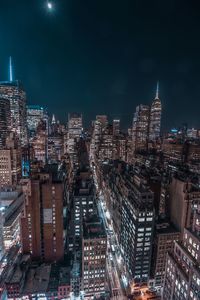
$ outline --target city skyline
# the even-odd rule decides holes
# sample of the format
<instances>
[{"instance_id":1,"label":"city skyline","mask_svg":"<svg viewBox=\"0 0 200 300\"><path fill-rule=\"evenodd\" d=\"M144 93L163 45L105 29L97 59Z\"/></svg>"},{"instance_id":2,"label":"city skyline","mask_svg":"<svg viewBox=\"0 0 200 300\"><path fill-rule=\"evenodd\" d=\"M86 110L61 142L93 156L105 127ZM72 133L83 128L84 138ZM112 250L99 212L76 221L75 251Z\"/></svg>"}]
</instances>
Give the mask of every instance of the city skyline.
<instances>
[{"instance_id":1,"label":"city skyline","mask_svg":"<svg viewBox=\"0 0 200 300\"><path fill-rule=\"evenodd\" d=\"M0 221L0 300L162 300L200 300L200 139L199 98L200 60L199 55L200 3L190 3L185 0L154 1L109 1L57 0L19 1L9 0L1 3L0 16Z\"/></svg>"},{"instance_id":2,"label":"city skyline","mask_svg":"<svg viewBox=\"0 0 200 300\"><path fill-rule=\"evenodd\" d=\"M198 88L199 74L198 68L199 62L198 53L199 45L196 39L199 31L198 27L199 21L197 12L200 4L192 5L182 0L180 8L177 0L163 6L155 1L149 3L133 4L130 0L121 5L117 2L107 4L105 9L104 3L98 4L89 1L86 6L79 1L54 1L54 9L51 14L46 12L43 0L37 3L33 1L16 3L12 1L2 4L0 19L1 28L5 28L1 36L3 46L0 53L1 80L5 80L7 76L7 61L10 54L13 58L15 77L22 81L27 92L28 104L35 104L48 105L50 112L55 114L63 123L67 118L67 113L74 111L82 112L85 117L86 125L98 113L105 113L114 117L120 117L125 128L131 124L135 107L140 103L149 104L154 97L156 80L160 80L161 98L163 105L163 129L187 122L191 126L199 127L198 114L198 100L200 96ZM21 44L25 45L22 51ZM25 21L29 26L24 26ZM60 106L56 106L59 100Z\"/></svg>"}]
</instances>

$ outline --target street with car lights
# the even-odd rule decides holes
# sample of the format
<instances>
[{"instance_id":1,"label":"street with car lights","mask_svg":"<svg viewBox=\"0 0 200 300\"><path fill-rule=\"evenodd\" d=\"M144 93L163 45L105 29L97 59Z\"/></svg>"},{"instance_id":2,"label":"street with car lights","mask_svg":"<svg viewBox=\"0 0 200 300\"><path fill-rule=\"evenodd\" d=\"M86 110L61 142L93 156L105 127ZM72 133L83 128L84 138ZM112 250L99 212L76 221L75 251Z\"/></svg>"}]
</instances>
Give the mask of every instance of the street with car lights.
<instances>
[{"instance_id":1,"label":"street with car lights","mask_svg":"<svg viewBox=\"0 0 200 300\"><path fill-rule=\"evenodd\" d=\"M109 283L112 296L112 299L120 300L124 300L128 298L125 295L125 291L123 286L123 282L119 271L121 267L121 265L119 269L118 263L119 265L121 262L119 251L119 246L117 243L113 229L111 224L108 223L109 216L109 212L107 211L106 204L105 204L103 196L101 195L98 200L98 205L99 211L104 223L107 233L108 240L107 241L108 245L107 260L107 272L109 276Z\"/></svg>"}]
</instances>

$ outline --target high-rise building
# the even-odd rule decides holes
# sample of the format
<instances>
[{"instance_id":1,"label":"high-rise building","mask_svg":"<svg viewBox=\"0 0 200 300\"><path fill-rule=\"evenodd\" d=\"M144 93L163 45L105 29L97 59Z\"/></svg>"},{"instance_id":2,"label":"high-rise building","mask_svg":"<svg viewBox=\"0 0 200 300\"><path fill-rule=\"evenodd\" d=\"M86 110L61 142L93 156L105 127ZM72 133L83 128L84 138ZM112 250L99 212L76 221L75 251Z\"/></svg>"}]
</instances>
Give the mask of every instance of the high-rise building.
<instances>
[{"instance_id":1,"label":"high-rise building","mask_svg":"<svg viewBox=\"0 0 200 300\"><path fill-rule=\"evenodd\" d=\"M162 109L161 102L159 98L159 83L157 83L156 95L151 105L150 111L149 130L149 140L154 142L160 137L161 121L161 115Z\"/></svg>"},{"instance_id":2,"label":"high-rise building","mask_svg":"<svg viewBox=\"0 0 200 300\"><path fill-rule=\"evenodd\" d=\"M82 133L82 126L83 128L82 119L82 115L77 113L70 113L72 114L68 114L68 132L67 147L67 151L71 157L73 162L76 163L77 163L76 149L76 142L79 140Z\"/></svg>"},{"instance_id":3,"label":"high-rise building","mask_svg":"<svg viewBox=\"0 0 200 300\"><path fill-rule=\"evenodd\" d=\"M64 139L63 134L57 133L53 135L52 134L48 136L48 148L47 152L48 162L51 163L55 163L59 161L61 161L61 159L64 153Z\"/></svg>"},{"instance_id":4,"label":"high-rise building","mask_svg":"<svg viewBox=\"0 0 200 300\"><path fill-rule=\"evenodd\" d=\"M100 219L98 215L92 215L85 220L83 226L83 233L82 254L83 252L82 266L83 286L85 298L83 299L91 299L91 297L100 297L101 295L105 295L106 287L106 261L107 241L106 232L103 224L103 220Z\"/></svg>"},{"instance_id":5,"label":"high-rise building","mask_svg":"<svg viewBox=\"0 0 200 300\"><path fill-rule=\"evenodd\" d=\"M82 123L82 115L77 113L71 113L69 114L68 115L68 132L69 138L79 139L81 135L82 131L83 124Z\"/></svg>"},{"instance_id":6,"label":"high-rise building","mask_svg":"<svg viewBox=\"0 0 200 300\"><path fill-rule=\"evenodd\" d=\"M133 153L134 153L138 152L136 151L147 150L148 144L149 121L149 106L140 104L142 105L140 105L136 107L136 111L134 115L133 122L132 134L133 148Z\"/></svg>"},{"instance_id":7,"label":"high-rise building","mask_svg":"<svg viewBox=\"0 0 200 300\"><path fill-rule=\"evenodd\" d=\"M10 133L6 140L6 145L4 149L0 150L0 187L10 186L18 184L19 180L20 180L22 175L21 156L21 148L19 144L18 140L14 134Z\"/></svg>"},{"instance_id":8,"label":"high-rise building","mask_svg":"<svg viewBox=\"0 0 200 300\"><path fill-rule=\"evenodd\" d=\"M193 223L191 227L187 229L184 229L183 240L182 242L176 242L174 247L173 252L168 253L166 262L165 277L162 298L164 300L174 299L181 300L196 300L200 299L200 272L199 268L200 254L200 213L199 206L194 214Z\"/></svg>"},{"instance_id":9,"label":"high-rise building","mask_svg":"<svg viewBox=\"0 0 200 300\"><path fill-rule=\"evenodd\" d=\"M118 136L120 132L120 120L118 119L114 119L113 122L113 134L114 136Z\"/></svg>"},{"instance_id":10,"label":"high-rise building","mask_svg":"<svg viewBox=\"0 0 200 300\"><path fill-rule=\"evenodd\" d=\"M46 109L42 106L36 105L27 105L27 123L29 135L31 137L35 135L37 130L37 128L41 120L45 121L46 123L46 127L48 130L48 117Z\"/></svg>"},{"instance_id":11,"label":"high-rise building","mask_svg":"<svg viewBox=\"0 0 200 300\"><path fill-rule=\"evenodd\" d=\"M16 80L15 81L13 77L12 64L11 60L10 58L9 75L9 81L0 82L0 94L3 99L8 99L10 103L11 119L11 129L12 131L17 133L19 137L19 139L22 145L27 144L27 132L26 111L26 94L20 82Z\"/></svg>"},{"instance_id":12,"label":"high-rise building","mask_svg":"<svg viewBox=\"0 0 200 300\"><path fill-rule=\"evenodd\" d=\"M33 259L43 260L49 262L58 261L63 259L64 252L63 229L63 183L60 181L51 174L47 173L41 174L39 179L31 179L27 196L27 197L21 217L21 231L22 253L31 253Z\"/></svg>"},{"instance_id":13,"label":"high-rise building","mask_svg":"<svg viewBox=\"0 0 200 300\"><path fill-rule=\"evenodd\" d=\"M42 162L45 163L47 159L47 135L46 122L42 120L38 125L37 130L35 137L31 140L31 144L33 148L34 156L37 160Z\"/></svg>"},{"instance_id":14,"label":"high-rise building","mask_svg":"<svg viewBox=\"0 0 200 300\"><path fill-rule=\"evenodd\" d=\"M149 278L150 272L150 265L152 249L152 242L154 219L153 194L143 179L135 175L133 181L133 182L126 177L126 181L125 183L127 191L122 201L121 231L120 242L121 246L128 272L135 282L147 282Z\"/></svg>"},{"instance_id":15,"label":"high-rise building","mask_svg":"<svg viewBox=\"0 0 200 300\"><path fill-rule=\"evenodd\" d=\"M102 162L106 160L114 158L113 157L113 137L112 126L110 125L105 126L107 127L103 127L101 135L99 148L98 155L98 159Z\"/></svg>"},{"instance_id":16,"label":"high-rise building","mask_svg":"<svg viewBox=\"0 0 200 300\"><path fill-rule=\"evenodd\" d=\"M97 121L101 123L102 127L104 127L108 125L108 119L107 115L97 115L96 118Z\"/></svg>"},{"instance_id":17,"label":"high-rise building","mask_svg":"<svg viewBox=\"0 0 200 300\"><path fill-rule=\"evenodd\" d=\"M2 149L4 150L0 150L0 186L1 188L5 186L11 186L13 182L12 181L11 161L11 157L10 150Z\"/></svg>"},{"instance_id":18,"label":"high-rise building","mask_svg":"<svg viewBox=\"0 0 200 300\"><path fill-rule=\"evenodd\" d=\"M11 124L10 107L10 103L8 99L4 98L0 95L0 148L2 148L4 147L6 142L6 138L11 129Z\"/></svg>"},{"instance_id":19,"label":"high-rise building","mask_svg":"<svg viewBox=\"0 0 200 300\"><path fill-rule=\"evenodd\" d=\"M156 225L156 229L155 234L153 249L152 262L152 273L154 280L154 285L161 288L163 286L164 280L165 271L166 257L168 252L172 251L174 246L174 242L180 240L180 232L177 231L175 227L167 222L163 222Z\"/></svg>"},{"instance_id":20,"label":"high-rise building","mask_svg":"<svg viewBox=\"0 0 200 300\"><path fill-rule=\"evenodd\" d=\"M169 213L171 220L171 221L179 231L183 234L183 232L184 228L188 228L190 226L191 222L191 218L193 214L193 211L195 208L200 202L200 190L198 186L198 185L193 184L190 179L186 176L185 179L182 175L177 175L172 178L172 179L170 183L169 192Z\"/></svg>"}]
</instances>

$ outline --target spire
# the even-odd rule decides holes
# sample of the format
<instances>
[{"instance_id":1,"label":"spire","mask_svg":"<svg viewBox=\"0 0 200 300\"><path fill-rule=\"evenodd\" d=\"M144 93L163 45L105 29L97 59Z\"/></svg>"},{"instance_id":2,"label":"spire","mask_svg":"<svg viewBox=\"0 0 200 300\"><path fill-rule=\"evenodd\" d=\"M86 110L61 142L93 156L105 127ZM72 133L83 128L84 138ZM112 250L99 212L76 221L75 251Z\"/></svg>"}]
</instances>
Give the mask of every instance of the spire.
<instances>
[{"instance_id":1,"label":"spire","mask_svg":"<svg viewBox=\"0 0 200 300\"><path fill-rule=\"evenodd\" d=\"M55 116L53 113L52 118L52 124L55 124L56 123Z\"/></svg>"},{"instance_id":2,"label":"spire","mask_svg":"<svg viewBox=\"0 0 200 300\"><path fill-rule=\"evenodd\" d=\"M13 82L13 71L12 62L12 58L10 55L9 60L9 81L12 82Z\"/></svg>"},{"instance_id":3,"label":"spire","mask_svg":"<svg viewBox=\"0 0 200 300\"><path fill-rule=\"evenodd\" d=\"M159 81L157 81L156 94L156 95L155 99L159 99Z\"/></svg>"}]
</instances>

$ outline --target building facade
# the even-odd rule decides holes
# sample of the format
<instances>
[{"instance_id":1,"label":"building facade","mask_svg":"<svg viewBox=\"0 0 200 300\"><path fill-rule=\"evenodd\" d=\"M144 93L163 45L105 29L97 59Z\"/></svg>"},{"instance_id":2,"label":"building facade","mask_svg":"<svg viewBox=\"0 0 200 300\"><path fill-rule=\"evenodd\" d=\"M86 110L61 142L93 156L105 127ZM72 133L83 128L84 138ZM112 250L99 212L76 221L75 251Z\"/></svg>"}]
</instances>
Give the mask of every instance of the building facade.
<instances>
[{"instance_id":1,"label":"building facade","mask_svg":"<svg viewBox=\"0 0 200 300\"><path fill-rule=\"evenodd\" d=\"M83 230L83 238L82 251L83 255L82 266L83 284L84 294L85 295L84 299L91 299L91 297L99 297L105 294L106 288L106 261L107 241L105 229L102 220L96 215L92 215L84 221Z\"/></svg>"},{"instance_id":2,"label":"building facade","mask_svg":"<svg viewBox=\"0 0 200 300\"><path fill-rule=\"evenodd\" d=\"M10 104L11 126L11 131L12 131L17 134L22 145L28 144L27 143L27 131L26 110L26 94L21 84L17 81L14 81L10 82L0 82L0 93L3 98L9 100Z\"/></svg>"},{"instance_id":3,"label":"building facade","mask_svg":"<svg viewBox=\"0 0 200 300\"><path fill-rule=\"evenodd\" d=\"M22 249L23 253L31 253L33 259L43 260L49 262L62 260L64 255L63 226L63 221L62 217L63 213L63 185L61 182L52 180L50 174L45 174L39 179L31 180L27 198L21 217L21 233Z\"/></svg>"}]
</instances>

